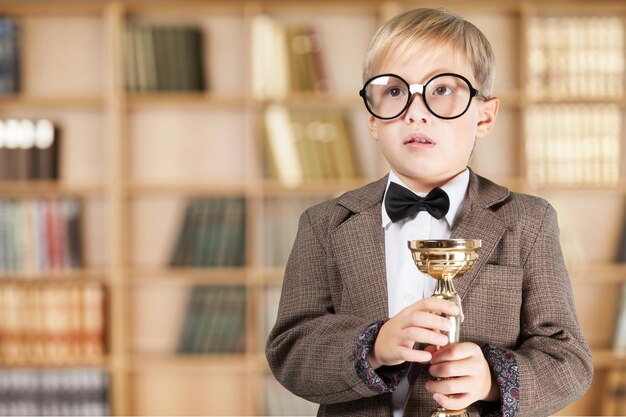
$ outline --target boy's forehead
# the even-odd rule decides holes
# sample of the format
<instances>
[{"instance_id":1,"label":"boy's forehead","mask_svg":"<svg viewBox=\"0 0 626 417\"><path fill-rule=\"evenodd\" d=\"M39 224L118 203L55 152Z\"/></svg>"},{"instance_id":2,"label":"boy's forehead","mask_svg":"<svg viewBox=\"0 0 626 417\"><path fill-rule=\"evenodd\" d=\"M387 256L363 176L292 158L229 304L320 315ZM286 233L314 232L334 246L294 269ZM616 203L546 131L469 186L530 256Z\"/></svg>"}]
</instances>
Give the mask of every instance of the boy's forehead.
<instances>
[{"instance_id":1,"label":"boy's forehead","mask_svg":"<svg viewBox=\"0 0 626 417\"><path fill-rule=\"evenodd\" d=\"M378 72L386 72L390 68L419 66L424 74L441 69L452 70L452 66L462 72L462 75L471 76L472 71L465 56L459 47L446 43L430 41L418 41L396 47L389 49L388 53L381 57L378 67Z\"/></svg>"}]
</instances>

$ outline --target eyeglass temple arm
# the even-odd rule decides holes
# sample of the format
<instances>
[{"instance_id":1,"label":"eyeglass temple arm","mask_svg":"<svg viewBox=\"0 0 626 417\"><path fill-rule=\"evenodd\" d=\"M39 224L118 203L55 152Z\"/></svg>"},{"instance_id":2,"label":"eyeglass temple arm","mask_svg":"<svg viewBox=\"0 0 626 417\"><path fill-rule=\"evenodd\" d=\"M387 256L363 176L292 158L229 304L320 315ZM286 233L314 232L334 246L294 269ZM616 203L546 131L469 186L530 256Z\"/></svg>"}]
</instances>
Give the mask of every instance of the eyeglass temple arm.
<instances>
[{"instance_id":1,"label":"eyeglass temple arm","mask_svg":"<svg viewBox=\"0 0 626 417\"><path fill-rule=\"evenodd\" d=\"M474 89L475 94L474 95L479 98L486 101L487 100L491 99L490 98L479 91Z\"/></svg>"}]
</instances>

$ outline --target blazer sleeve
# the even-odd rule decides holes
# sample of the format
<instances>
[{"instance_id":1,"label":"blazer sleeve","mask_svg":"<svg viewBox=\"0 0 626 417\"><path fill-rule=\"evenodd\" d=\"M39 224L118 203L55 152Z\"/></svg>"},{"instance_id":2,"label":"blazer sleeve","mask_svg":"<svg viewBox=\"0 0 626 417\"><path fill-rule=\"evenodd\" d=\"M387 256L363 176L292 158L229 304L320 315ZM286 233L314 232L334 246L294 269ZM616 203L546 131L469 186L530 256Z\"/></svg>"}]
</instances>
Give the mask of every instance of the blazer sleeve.
<instances>
[{"instance_id":1,"label":"blazer sleeve","mask_svg":"<svg viewBox=\"0 0 626 417\"><path fill-rule=\"evenodd\" d=\"M334 291L338 278L331 255L327 249L328 241L327 226L320 215L311 215L310 208L300 218L297 236L286 267L277 319L268 339L265 352L269 365L277 380L293 393L308 400L322 404L345 402L379 394L366 386L355 370L355 348L360 334L371 324L371 320L353 315L335 313L335 303L337 295ZM311 222L312 216L317 221Z\"/></svg>"},{"instance_id":2,"label":"blazer sleeve","mask_svg":"<svg viewBox=\"0 0 626 417\"><path fill-rule=\"evenodd\" d=\"M576 315L571 285L561 251L556 211L548 204L539 231L523 265L524 273L521 331L518 348L512 353L519 367L520 391L519 416L528 416L551 415L582 396L590 386L593 372L591 353L583 336Z\"/></svg>"}]
</instances>

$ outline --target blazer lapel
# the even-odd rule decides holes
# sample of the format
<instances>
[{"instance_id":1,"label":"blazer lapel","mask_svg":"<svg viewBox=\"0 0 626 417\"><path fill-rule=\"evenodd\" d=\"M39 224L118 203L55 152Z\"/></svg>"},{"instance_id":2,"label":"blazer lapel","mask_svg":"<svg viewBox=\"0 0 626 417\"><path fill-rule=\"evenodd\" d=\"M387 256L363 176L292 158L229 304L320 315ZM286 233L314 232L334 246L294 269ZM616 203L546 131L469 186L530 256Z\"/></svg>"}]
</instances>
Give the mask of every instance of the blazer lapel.
<instances>
[{"instance_id":1,"label":"blazer lapel","mask_svg":"<svg viewBox=\"0 0 626 417\"><path fill-rule=\"evenodd\" d=\"M331 243L334 249L335 261L344 286L350 289L348 293L355 313L360 314L365 314L373 320L378 320L388 317L388 304L385 255L384 230L382 226L381 209L382 198L388 178L384 177L380 180L354 192L346 194L338 199L338 204L350 210L353 214L338 226L331 234Z\"/></svg>"},{"instance_id":2,"label":"blazer lapel","mask_svg":"<svg viewBox=\"0 0 626 417\"><path fill-rule=\"evenodd\" d=\"M454 281L454 285L457 292L463 298L474 280L491 255L506 231L506 224L492 211L491 207L507 198L509 194L508 189L497 185L471 172L468 196L458 215L452 230L451 238L478 239L482 240L482 244L477 261L472 269L464 276Z\"/></svg>"}]
</instances>

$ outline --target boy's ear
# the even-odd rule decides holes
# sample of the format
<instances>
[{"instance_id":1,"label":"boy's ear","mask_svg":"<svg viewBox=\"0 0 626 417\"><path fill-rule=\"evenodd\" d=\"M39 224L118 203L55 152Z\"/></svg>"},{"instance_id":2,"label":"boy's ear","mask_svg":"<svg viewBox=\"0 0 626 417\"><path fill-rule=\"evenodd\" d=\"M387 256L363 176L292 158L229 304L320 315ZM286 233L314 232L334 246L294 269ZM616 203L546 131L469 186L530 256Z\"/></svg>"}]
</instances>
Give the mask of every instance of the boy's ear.
<instances>
[{"instance_id":1,"label":"boy's ear","mask_svg":"<svg viewBox=\"0 0 626 417\"><path fill-rule=\"evenodd\" d=\"M499 108L500 100L496 97L491 98L491 99L481 102L479 108L479 112L477 125L476 136L479 138L484 136L492 129L495 124Z\"/></svg>"},{"instance_id":2,"label":"boy's ear","mask_svg":"<svg viewBox=\"0 0 626 417\"><path fill-rule=\"evenodd\" d=\"M375 140L378 140L378 134L377 130L376 119L374 116L370 115L368 117L368 128L370 132L370 133Z\"/></svg>"}]
</instances>

